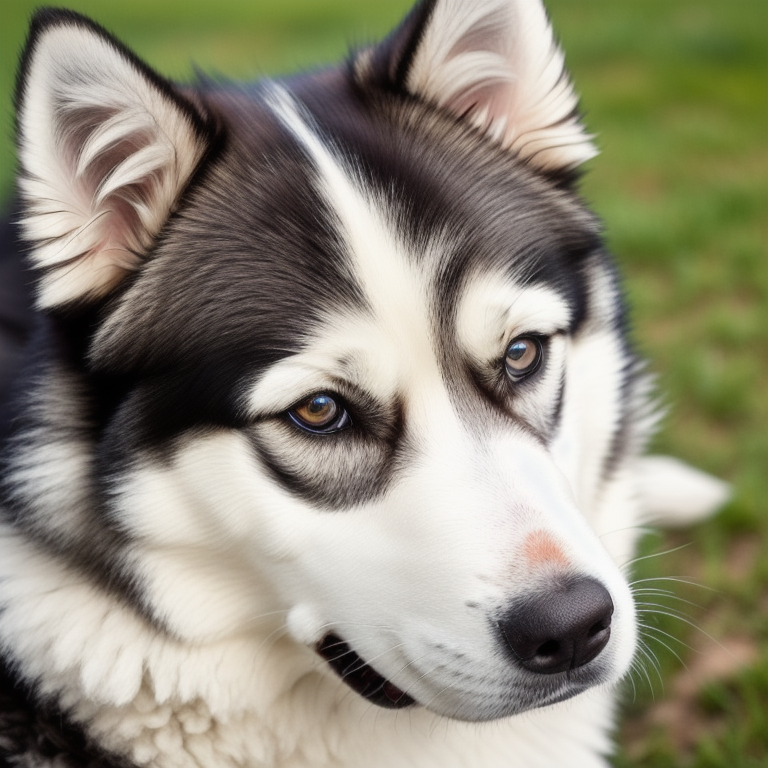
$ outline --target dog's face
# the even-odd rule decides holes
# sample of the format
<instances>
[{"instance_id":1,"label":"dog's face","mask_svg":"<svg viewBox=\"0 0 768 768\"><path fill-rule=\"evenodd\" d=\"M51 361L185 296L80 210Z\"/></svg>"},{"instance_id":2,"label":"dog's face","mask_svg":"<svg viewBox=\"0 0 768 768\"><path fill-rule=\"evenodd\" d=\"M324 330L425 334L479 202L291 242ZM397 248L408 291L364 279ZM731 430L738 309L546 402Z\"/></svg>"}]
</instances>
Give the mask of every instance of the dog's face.
<instances>
[{"instance_id":1,"label":"dog's face","mask_svg":"<svg viewBox=\"0 0 768 768\"><path fill-rule=\"evenodd\" d=\"M573 112L574 99L541 7L533 3L444 1L420 5L385 45L359 54L348 68L285 84L179 93L155 78L79 17L42 16L30 44L21 99L20 138L27 233L42 271L39 305L64 332L87 327L85 342L63 368L76 367L83 420L98 420L98 496L104 521L124 542L119 568L150 618L181 638L200 641L285 626L289 642L316 650L358 693L385 707L419 703L443 715L473 720L497 718L561 700L624 675L635 648L634 611L628 587L598 536L597 499L609 483L628 409L621 387L631 358L620 335L621 305L595 222L571 189L571 171L592 150ZM520 71L535 82L471 71L473 46L496 66L516 64L517 46L525 50ZM46 200L65 197L71 210L46 209ZM69 52L87 50L87 64ZM533 42L516 37L525 27Z\"/></svg>"}]
</instances>

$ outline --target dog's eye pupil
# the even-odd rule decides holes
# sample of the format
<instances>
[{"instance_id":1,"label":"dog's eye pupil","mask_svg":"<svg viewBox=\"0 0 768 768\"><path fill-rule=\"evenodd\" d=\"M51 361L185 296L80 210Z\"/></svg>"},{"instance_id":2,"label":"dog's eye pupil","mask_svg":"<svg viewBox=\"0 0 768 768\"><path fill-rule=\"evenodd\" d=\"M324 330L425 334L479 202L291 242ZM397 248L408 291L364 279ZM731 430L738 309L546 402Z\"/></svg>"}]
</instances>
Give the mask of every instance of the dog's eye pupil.
<instances>
[{"instance_id":1,"label":"dog's eye pupil","mask_svg":"<svg viewBox=\"0 0 768 768\"><path fill-rule=\"evenodd\" d=\"M336 408L335 404L331 399L326 396L319 396L312 398L304 408L313 418L324 419L335 412Z\"/></svg>"},{"instance_id":2,"label":"dog's eye pupil","mask_svg":"<svg viewBox=\"0 0 768 768\"><path fill-rule=\"evenodd\" d=\"M511 345L507 352L507 357L514 361L519 361L524 358L531 348L526 341L517 341Z\"/></svg>"},{"instance_id":3,"label":"dog's eye pupil","mask_svg":"<svg viewBox=\"0 0 768 768\"><path fill-rule=\"evenodd\" d=\"M505 369L510 378L517 380L534 372L540 365L542 354L542 343L537 337L519 337L511 342L507 348L505 358Z\"/></svg>"},{"instance_id":4,"label":"dog's eye pupil","mask_svg":"<svg viewBox=\"0 0 768 768\"><path fill-rule=\"evenodd\" d=\"M337 401L334 397L323 393L312 396L289 411L288 414L292 421L304 430L312 432L334 432L348 425L349 419L347 412Z\"/></svg>"}]
</instances>

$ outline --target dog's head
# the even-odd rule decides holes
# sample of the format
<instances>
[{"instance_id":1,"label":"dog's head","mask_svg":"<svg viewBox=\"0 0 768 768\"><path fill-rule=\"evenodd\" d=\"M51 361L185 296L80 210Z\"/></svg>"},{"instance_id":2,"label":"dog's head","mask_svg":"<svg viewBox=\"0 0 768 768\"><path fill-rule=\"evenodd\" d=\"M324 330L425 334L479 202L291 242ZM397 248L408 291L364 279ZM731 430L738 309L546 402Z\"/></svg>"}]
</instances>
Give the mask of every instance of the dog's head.
<instances>
[{"instance_id":1,"label":"dog's head","mask_svg":"<svg viewBox=\"0 0 768 768\"><path fill-rule=\"evenodd\" d=\"M172 634L198 642L286 627L289 641L318 651L359 693L384 706L418 703L458 719L492 719L557 701L623 676L635 649L634 611L629 590L599 535L628 523L616 481L631 443L628 371L633 361L622 337L622 302L594 220L573 191L574 169L594 153L543 9L535 0L437 0L421 3L383 44L354 54L347 66L279 83L178 88L155 75L103 31L73 13L41 12L36 18L22 68L18 120L25 235L40 276L38 302L56 339L52 397L66 426L55 434L80 459L68 465L106 533L92 544L87 567L140 604L145 614ZM81 538L78 517L56 496L58 548ZM44 531L44 514L30 526Z\"/></svg>"}]
</instances>

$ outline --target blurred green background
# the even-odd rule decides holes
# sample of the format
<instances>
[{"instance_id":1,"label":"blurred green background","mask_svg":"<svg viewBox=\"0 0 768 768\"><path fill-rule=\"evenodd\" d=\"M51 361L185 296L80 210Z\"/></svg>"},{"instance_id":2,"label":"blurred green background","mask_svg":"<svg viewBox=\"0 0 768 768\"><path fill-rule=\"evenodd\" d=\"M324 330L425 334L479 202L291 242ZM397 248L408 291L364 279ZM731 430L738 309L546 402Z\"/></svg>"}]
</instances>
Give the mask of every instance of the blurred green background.
<instances>
[{"instance_id":1,"label":"blurred green background","mask_svg":"<svg viewBox=\"0 0 768 768\"><path fill-rule=\"evenodd\" d=\"M768 7L767 0L550 0L548 6L582 98L589 128L596 133L603 155L591 162L583 192L605 220L608 239L624 271L632 305L636 341L659 378L659 388L670 411L654 447L682 457L734 483L734 499L718 517L689 531L647 535L635 578L673 577L681 581L643 582L653 588L674 590L675 596L644 595L651 613L643 614L650 658L627 684L616 766L755 768L768 765L768 303L767 218L768 214ZM95 17L166 75L190 79L193 66L239 78L294 71L308 65L336 60L350 46L375 40L393 26L409 5L409 0L75 0L67 5ZM10 197L13 171L11 98L16 60L35 1L3 0L0 5L0 90L1 96L0 199Z\"/></svg>"}]
</instances>

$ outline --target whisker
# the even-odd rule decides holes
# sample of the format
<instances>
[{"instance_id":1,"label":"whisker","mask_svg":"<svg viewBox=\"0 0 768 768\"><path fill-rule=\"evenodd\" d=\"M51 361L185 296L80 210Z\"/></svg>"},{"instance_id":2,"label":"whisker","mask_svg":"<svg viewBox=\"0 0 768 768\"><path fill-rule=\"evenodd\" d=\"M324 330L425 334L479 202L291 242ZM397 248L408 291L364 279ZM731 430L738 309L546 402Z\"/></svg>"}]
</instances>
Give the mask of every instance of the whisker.
<instances>
[{"instance_id":1,"label":"whisker","mask_svg":"<svg viewBox=\"0 0 768 768\"><path fill-rule=\"evenodd\" d=\"M639 531L643 533L652 533L656 530L653 526L647 525L634 525L632 526L626 526L622 528L610 530L598 535L598 538L602 539L605 537L628 531Z\"/></svg>"},{"instance_id":2,"label":"whisker","mask_svg":"<svg viewBox=\"0 0 768 768\"><path fill-rule=\"evenodd\" d=\"M257 651L261 651L271 643L273 645L287 633L287 628L285 625L281 625L267 635L258 646Z\"/></svg>"},{"instance_id":3,"label":"whisker","mask_svg":"<svg viewBox=\"0 0 768 768\"><path fill-rule=\"evenodd\" d=\"M387 649L368 660L361 660L360 664L351 669L345 670L342 679L346 679L349 676L357 672L367 666L369 666L375 661L405 645L406 643L402 642Z\"/></svg>"},{"instance_id":4,"label":"whisker","mask_svg":"<svg viewBox=\"0 0 768 768\"><path fill-rule=\"evenodd\" d=\"M664 688L664 684L659 665L657 660L648 647L641 643L638 646L638 652L646 658L657 673L663 692ZM652 698L655 700L655 692L654 687L647 669L645 666L641 665L640 669L644 674L648 683Z\"/></svg>"},{"instance_id":5,"label":"whisker","mask_svg":"<svg viewBox=\"0 0 768 768\"><path fill-rule=\"evenodd\" d=\"M426 706L430 704L443 693L453 686L449 684L445 686L432 697ZM430 728L430 737L432 737L437 729L441 722L440 720L436 720Z\"/></svg>"},{"instance_id":6,"label":"whisker","mask_svg":"<svg viewBox=\"0 0 768 768\"><path fill-rule=\"evenodd\" d=\"M677 547L660 552L634 558L627 561L619 567L622 570L642 561L674 553L691 546L692 542L688 542Z\"/></svg>"},{"instance_id":7,"label":"whisker","mask_svg":"<svg viewBox=\"0 0 768 768\"><path fill-rule=\"evenodd\" d=\"M668 599L673 599L693 606L703 610L703 606L690 600L681 597L668 590L662 590L646 588L645 589L633 590L633 595L636 597L658 597Z\"/></svg>"},{"instance_id":8,"label":"whisker","mask_svg":"<svg viewBox=\"0 0 768 768\"><path fill-rule=\"evenodd\" d=\"M681 656L668 644L659 638L646 634L645 637L659 643L669 650L680 662L685 669L688 670L688 668ZM643 623L639 623L639 626L647 632L657 632L679 642L692 650L692 648L672 635L661 630Z\"/></svg>"},{"instance_id":9,"label":"whisker","mask_svg":"<svg viewBox=\"0 0 768 768\"><path fill-rule=\"evenodd\" d=\"M733 657L732 653L715 638L694 622L684 616L669 612L670 611L654 611L652 612L660 615L666 615L670 617L675 618L687 624L703 634L703 635L716 644L730 656Z\"/></svg>"},{"instance_id":10,"label":"whisker","mask_svg":"<svg viewBox=\"0 0 768 768\"><path fill-rule=\"evenodd\" d=\"M255 624L269 617L280 615L285 615L289 612L283 608L282 610L278 610L266 612L252 616L248 619L249 623Z\"/></svg>"},{"instance_id":11,"label":"whisker","mask_svg":"<svg viewBox=\"0 0 768 768\"><path fill-rule=\"evenodd\" d=\"M651 695L654 696L655 692L650 678L647 672L645 664L649 663L648 657L644 652L642 656L636 655L631 663L630 672L630 680L632 684L635 697L637 696L637 687L636 687L633 673L637 675L639 681L641 676L645 676ZM642 636L641 641L638 647L638 651L643 652L642 645Z\"/></svg>"},{"instance_id":12,"label":"whisker","mask_svg":"<svg viewBox=\"0 0 768 768\"><path fill-rule=\"evenodd\" d=\"M633 673L636 669L636 664L637 660L636 658L631 661L630 667L630 673L628 677L633 689L633 695L632 702L634 703L637 698L637 690L634 679Z\"/></svg>"},{"instance_id":13,"label":"whisker","mask_svg":"<svg viewBox=\"0 0 768 768\"><path fill-rule=\"evenodd\" d=\"M631 581L629 585L631 588L637 584L658 581L668 581L693 586L711 591L716 593L720 593L720 591L701 583L679 578L666 576L660 577L652 577Z\"/></svg>"},{"instance_id":14,"label":"whisker","mask_svg":"<svg viewBox=\"0 0 768 768\"><path fill-rule=\"evenodd\" d=\"M638 613L648 615L664 615L673 616L679 618L688 618L681 612L674 608L669 607L659 603L642 601L636 601L636 606L642 606L642 609L638 610Z\"/></svg>"}]
</instances>

